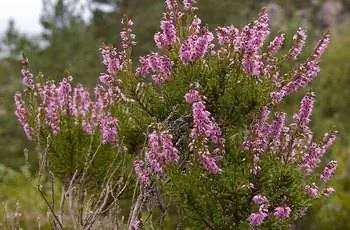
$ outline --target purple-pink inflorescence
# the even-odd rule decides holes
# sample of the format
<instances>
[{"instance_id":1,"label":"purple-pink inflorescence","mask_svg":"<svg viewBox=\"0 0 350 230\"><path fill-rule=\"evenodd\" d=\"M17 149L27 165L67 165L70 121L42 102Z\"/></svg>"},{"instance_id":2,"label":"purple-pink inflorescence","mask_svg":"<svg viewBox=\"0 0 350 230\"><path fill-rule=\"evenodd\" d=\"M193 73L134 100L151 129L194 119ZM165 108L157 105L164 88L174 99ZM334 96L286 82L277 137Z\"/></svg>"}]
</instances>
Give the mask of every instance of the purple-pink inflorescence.
<instances>
[{"instance_id":1,"label":"purple-pink inflorescence","mask_svg":"<svg viewBox=\"0 0 350 230\"><path fill-rule=\"evenodd\" d=\"M301 101L299 112L294 114L292 122L288 125L286 122L286 113L275 113L274 119L270 119L271 110L265 106L260 117L253 122L251 132L245 139L242 146L247 150L251 151L253 155L251 169L252 175L258 175L261 169L260 164L261 158L268 154L279 154L275 156L280 158L282 164L296 164L305 175L307 176L314 172L321 162L322 157L334 142L336 138L336 132L326 133L324 139L319 143L313 141L313 134L309 126L314 103L314 97L313 93L308 93ZM326 182L333 175L337 165L336 161L331 161L324 169L320 177L322 182ZM305 187L305 192L312 198L316 198L320 193L317 185L314 183ZM333 192L330 190L329 195ZM287 213L288 210L283 210ZM327 195L326 191L324 194ZM257 196L255 199L258 200Z\"/></svg>"},{"instance_id":2,"label":"purple-pink inflorescence","mask_svg":"<svg viewBox=\"0 0 350 230\"><path fill-rule=\"evenodd\" d=\"M75 88L71 84L72 77L68 77L57 83L53 82L47 82L43 84L33 82L32 92L37 104L37 108L33 111L29 109L32 107L25 107L25 103L20 93L15 95L16 109L16 114L25 131L28 139L32 139L35 134L39 134L39 129L46 125L51 131L53 135L58 135L61 130L61 124L67 119L72 119L74 124L81 127L86 133L91 134L98 130L101 135L101 142L104 144L110 144L114 146L118 144L118 120L109 114L108 109L109 105L118 100L119 96L110 88L106 89L100 84L95 91L95 100L91 99L88 90L79 84ZM30 117L35 118L35 126L29 123Z\"/></svg>"},{"instance_id":3,"label":"purple-pink inflorescence","mask_svg":"<svg viewBox=\"0 0 350 230\"><path fill-rule=\"evenodd\" d=\"M263 209L258 212L252 213L251 214L248 218L249 224L253 226L257 226L261 225L264 220L268 217L268 213L266 209Z\"/></svg>"},{"instance_id":4,"label":"purple-pink inflorescence","mask_svg":"<svg viewBox=\"0 0 350 230\"><path fill-rule=\"evenodd\" d=\"M252 200L253 200L254 203L258 205L262 205L268 202L267 198L265 196L258 194L260 195L255 195Z\"/></svg>"},{"instance_id":5,"label":"purple-pink inflorescence","mask_svg":"<svg viewBox=\"0 0 350 230\"><path fill-rule=\"evenodd\" d=\"M307 36L306 31L301 28L299 28L296 33L293 37L293 39L294 43L292 48L290 50L288 56L293 59L297 59L298 57L301 53L304 47L306 42Z\"/></svg>"},{"instance_id":6,"label":"purple-pink inflorescence","mask_svg":"<svg viewBox=\"0 0 350 230\"><path fill-rule=\"evenodd\" d=\"M207 31L200 35L194 34L196 35L190 35L181 45L179 55L181 61L185 64L192 63L199 59L201 59L213 48L213 44L212 43L214 39L214 37L212 33L208 31Z\"/></svg>"},{"instance_id":7,"label":"purple-pink inflorescence","mask_svg":"<svg viewBox=\"0 0 350 230\"><path fill-rule=\"evenodd\" d=\"M282 32L278 34L270 43L267 49L270 54L275 54L280 50L284 43L286 36L286 34Z\"/></svg>"},{"instance_id":8,"label":"purple-pink inflorescence","mask_svg":"<svg viewBox=\"0 0 350 230\"><path fill-rule=\"evenodd\" d=\"M274 210L274 211L273 215L277 218L282 219L286 219L290 217L291 211L292 211L290 207L286 206L282 206L280 207L276 207Z\"/></svg>"},{"instance_id":9,"label":"purple-pink inflorescence","mask_svg":"<svg viewBox=\"0 0 350 230\"><path fill-rule=\"evenodd\" d=\"M210 112L206 109L204 100L200 94L197 89L191 89L185 96L186 102L192 105L193 127L190 134L191 141L189 145L190 150L196 152L199 156L200 161L208 173L215 174L219 173L223 170L218 166L217 162L220 157L224 152L224 139L222 138L222 134L221 129L211 116ZM208 142L211 142L217 146L213 151L214 155L209 152Z\"/></svg>"},{"instance_id":10,"label":"purple-pink inflorescence","mask_svg":"<svg viewBox=\"0 0 350 230\"><path fill-rule=\"evenodd\" d=\"M146 151L144 160L136 160L134 163L134 168L140 182L145 185L151 185L151 176L153 175L161 177L165 174L164 167L168 164L173 164L179 162L179 152L173 144L173 138L171 134L166 130L161 131L157 126L148 136L148 143Z\"/></svg>"},{"instance_id":11,"label":"purple-pink inflorescence","mask_svg":"<svg viewBox=\"0 0 350 230\"><path fill-rule=\"evenodd\" d=\"M170 79L172 75L172 67L174 63L171 59L165 56L158 53L152 53L145 56L141 57L140 58L140 66L137 68L136 73L141 76L146 77L151 77L152 80L157 84L161 84Z\"/></svg>"}]
</instances>

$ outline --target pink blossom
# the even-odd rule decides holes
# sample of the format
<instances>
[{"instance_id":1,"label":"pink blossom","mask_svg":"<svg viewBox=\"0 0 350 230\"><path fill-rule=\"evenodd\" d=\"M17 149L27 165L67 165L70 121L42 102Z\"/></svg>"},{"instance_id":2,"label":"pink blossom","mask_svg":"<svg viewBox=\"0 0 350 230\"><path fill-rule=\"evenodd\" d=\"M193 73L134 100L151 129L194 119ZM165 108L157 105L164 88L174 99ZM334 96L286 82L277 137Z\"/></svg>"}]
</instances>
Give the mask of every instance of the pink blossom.
<instances>
[{"instance_id":1,"label":"pink blossom","mask_svg":"<svg viewBox=\"0 0 350 230\"><path fill-rule=\"evenodd\" d=\"M138 75L145 77L151 77L153 81L157 84L161 84L170 79L172 75L172 66L175 64L169 58L163 55L156 53L152 53L148 55L143 57L140 57L139 62L140 60L140 65L137 69L136 71Z\"/></svg>"},{"instance_id":2,"label":"pink blossom","mask_svg":"<svg viewBox=\"0 0 350 230\"><path fill-rule=\"evenodd\" d=\"M286 36L286 34L284 33L279 33L270 43L268 47L268 52L272 54L276 54L280 49L284 43Z\"/></svg>"},{"instance_id":3,"label":"pink blossom","mask_svg":"<svg viewBox=\"0 0 350 230\"><path fill-rule=\"evenodd\" d=\"M123 66L120 53L118 52L116 48L106 46L106 47L100 49L100 53L101 53L103 59L103 63L106 69L106 73L111 75L114 76L116 75L117 71L119 71Z\"/></svg>"},{"instance_id":4,"label":"pink blossom","mask_svg":"<svg viewBox=\"0 0 350 230\"><path fill-rule=\"evenodd\" d=\"M320 177L320 178L323 182L327 182L330 178L333 174L334 176L335 171L337 167L337 161L330 161L324 169Z\"/></svg>"},{"instance_id":5,"label":"pink blossom","mask_svg":"<svg viewBox=\"0 0 350 230\"><path fill-rule=\"evenodd\" d=\"M328 197L333 194L336 190L332 187L329 187L325 189L323 195L327 197Z\"/></svg>"},{"instance_id":6,"label":"pink blossom","mask_svg":"<svg viewBox=\"0 0 350 230\"><path fill-rule=\"evenodd\" d=\"M138 177L138 179L142 184L146 185L150 185L151 181L149 172L148 171L145 167L145 162L141 160L135 160L134 163L134 169Z\"/></svg>"},{"instance_id":7,"label":"pink blossom","mask_svg":"<svg viewBox=\"0 0 350 230\"><path fill-rule=\"evenodd\" d=\"M259 195L255 195L252 200L253 200L254 203L260 205L267 203L268 201L266 197L262 195L258 194Z\"/></svg>"},{"instance_id":8,"label":"pink blossom","mask_svg":"<svg viewBox=\"0 0 350 230\"><path fill-rule=\"evenodd\" d=\"M179 152L176 148L173 143L173 138L171 134L166 130L161 130L157 126L148 136L148 142L145 157L145 161L141 161L139 160L134 162L134 167L135 171L139 179L143 184L150 185L150 176L153 175L162 176L166 173L164 171L164 166L168 164L176 164L179 160Z\"/></svg>"},{"instance_id":9,"label":"pink blossom","mask_svg":"<svg viewBox=\"0 0 350 230\"><path fill-rule=\"evenodd\" d=\"M26 68L22 68L21 71L22 79L22 83L29 88L33 89L34 87L34 79L33 74L29 71L30 70Z\"/></svg>"},{"instance_id":10,"label":"pink blossom","mask_svg":"<svg viewBox=\"0 0 350 230\"><path fill-rule=\"evenodd\" d=\"M237 50L238 50L238 43L240 38L239 29L232 25L228 26L222 27L217 27L216 32L217 37L219 45L233 47Z\"/></svg>"},{"instance_id":11,"label":"pink blossom","mask_svg":"<svg viewBox=\"0 0 350 230\"><path fill-rule=\"evenodd\" d=\"M315 183L314 183L310 185L307 185L305 188L305 192L312 198L316 198L319 194L319 190Z\"/></svg>"},{"instance_id":12,"label":"pink blossom","mask_svg":"<svg viewBox=\"0 0 350 230\"><path fill-rule=\"evenodd\" d=\"M187 103L192 104L201 100L201 96L197 90L192 89L187 93L185 95L185 99Z\"/></svg>"},{"instance_id":13,"label":"pink blossom","mask_svg":"<svg viewBox=\"0 0 350 230\"><path fill-rule=\"evenodd\" d=\"M330 42L330 33L328 32L327 31L317 43L314 49L314 51L312 57L316 59L319 59L324 53Z\"/></svg>"},{"instance_id":14,"label":"pink blossom","mask_svg":"<svg viewBox=\"0 0 350 230\"><path fill-rule=\"evenodd\" d=\"M297 59L298 55L299 56L303 49L305 45L307 37L306 32L301 28L299 28L296 33L293 37L294 44L293 45L293 46L289 52L289 57L293 59Z\"/></svg>"},{"instance_id":15,"label":"pink blossom","mask_svg":"<svg viewBox=\"0 0 350 230\"><path fill-rule=\"evenodd\" d=\"M14 97L16 110L15 109L15 114L18 120L22 126L27 138L31 141L34 135L34 132L30 125L28 121L28 116L27 111L24 105L24 102L22 98L22 94L20 93L16 93Z\"/></svg>"},{"instance_id":16,"label":"pink blossom","mask_svg":"<svg viewBox=\"0 0 350 230\"><path fill-rule=\"evenodd\" d=\"M154 40L158 48L167 48L176 43L178 39L176 30L175 25L173 19L163 19L161 22L161 27L160 25L161 31L162 32L157 32L154 36Z\"/></svg>"},{"instance_id":17,"label":"pink blossom","mask_svg":"<svg viewBox=\"0 0 350 230\"><path fill-rule=\"evenodd\" d=\"M184 10L187 11L193 11L199 9L195 6L197 2L196 0L195 0L183 0Z\"/></svg>"},{"instance_id":18,"label":"pink blossom","mask_svg":"<svg viewBox=\"0 0 350 230\"><path fill-rule=\"evenodd\" d=\"M206 171L211 174L217 174L222 172L222 168L221 170L218 166L215 158L211 156L204 154L203 153L200 157L201 162Z\"/></svg>"},{"instance_id":19,"label":"pink blossom","mask_svg":"<svg viewBox=\"0 0 350 230\"><path fill-rule=\"evenodd\" d=\"M110 115L105 115L107 116L103 116L100 121L99 128L102 135L102 143L104 144L108 143L114 146L117 145L118 141L118 120Z\"/></svg>"},{"instance_id":20,"label":"pink blossom","mask_svg":"<svg viewBox=\"0 0 350 230\"><path fill-rule=\"evenodd\" d=\"M212 42L214 38L213 34L211 32L207 32L202 35L198 36L189 36L187 40L184 41L181 45L179 54L181 61L185 64L191 63L194 62L199 59L204 57L213 46Z\"/></svg>"},{"instance_id":21,"label":"pink blossom","mask_svg":"<svg viewBox=\"0 0 350 230\"><path fill-rule=\"evenodd\" d=\"M254 226L258 226L262 224L262 222L266 219L268 215L267 213L263 211L258 211L260 212L253 213L249 216L248 220L250 224L250 225Z\"/></svg>"},{"instance_id":22,"label":"pink blossom","mask_svg":"<svg viewBox=\"0 0 350 230\"><path fill-rule=\"evenodd\" d=\"M284 206L280 207L276 207L274 210L274 216L280 219L286 219L290 217L291 212L291 208L287 206Z\"/></svg>"}]
</instances>

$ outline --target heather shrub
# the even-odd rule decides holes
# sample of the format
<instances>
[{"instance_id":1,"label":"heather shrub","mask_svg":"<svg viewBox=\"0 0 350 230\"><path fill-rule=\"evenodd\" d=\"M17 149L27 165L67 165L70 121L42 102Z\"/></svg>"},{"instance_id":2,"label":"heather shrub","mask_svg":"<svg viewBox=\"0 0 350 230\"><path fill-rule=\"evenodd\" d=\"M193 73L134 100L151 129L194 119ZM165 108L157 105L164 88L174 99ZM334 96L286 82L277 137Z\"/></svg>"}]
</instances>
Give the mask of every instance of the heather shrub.
<instances>
[{"instance_id":1,"label":"heather shrub","mask_svg":"<svg viewBox=\"0 0 350 230\"><path fill-rule=\"evenodd\" d=\"M337 161L323 162L322 157L335 141L337 132L333 131L326 133L321 141L314 138L310 125L315 96L310 90L301 100L299 110L289 116L280 109L285 98L307 87L320 71L319 61L329 42L330 34L326 32L317 43L312 53L304 60L298 60L306 42L306 32L300 27L293 36L293 43L286 53L280 52L287 35L282 32L271 36L268 14L263 9L257 19L240 29L233 26L220 26L211 31L202 24L197 14L196 1L183 0L183 5L174 0L167 0L159 31L153 36L158 51L140 57L136 62L131 60L132 47L136 42L131 19L123 18L120 47L104 46L100 50L105 70L99 77L99 82L92 91L79 84L74 84L71 75L58 82L51 81L41 74L34 74L30 71L27 58L23 60L22 76L25 90L15 95L16 115L27 137L33 144L31 152L39 153L39 178L36 187L50 209L52 226L57 229L68 227L86 229L113 226L118 229L186 229L286 229L303 215L314 199L330 196L335 190L327 185L337 166ZM61 191L60 202L54 199L58 187ZM48 189L41 185L48 182Z\"/></svg>"}]
</instances>

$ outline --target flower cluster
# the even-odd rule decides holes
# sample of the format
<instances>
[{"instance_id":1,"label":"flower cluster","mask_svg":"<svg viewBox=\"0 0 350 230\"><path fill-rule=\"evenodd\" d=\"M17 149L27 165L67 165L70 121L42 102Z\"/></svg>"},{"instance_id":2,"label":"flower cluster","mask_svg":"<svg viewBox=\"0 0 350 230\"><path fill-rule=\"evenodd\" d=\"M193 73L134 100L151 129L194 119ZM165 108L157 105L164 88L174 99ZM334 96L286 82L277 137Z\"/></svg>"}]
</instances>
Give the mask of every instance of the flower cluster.
<instances>
[{"instance_id":1,"label":"flower cluster","mask_svg":"<svg viewBox=\"0 0 350 230\"><path fill-rule=\"evenodd\" d=\"M335 189L332 187L328 187L323 190L323 193L321 189L321 192L319 188L316 184L317 183L311 183L311 185L306 185L304 190L307 195L311 198L316 198L322 195L326 197L328 197L335 192Z\"/></svg>"},{"instance_id":2,"label":"flower cluster","mask_svg":"<svg viewBox=\"0 0 350 230\"><path fill-rule=\"evenodd\" d=\"M312 111L314 102L314 98L313 94L307 94L302 100L299 112L293 116L293 122L288 125L285 124L286 114L282 113L276 113L275 119L271 123L268 121L270 113L270 109L268 107L264 107L261 117L253 123L251 134L252 134L252 139L247 138L243 143L244 149L253 151L253 167L252 171L254 174L258 173L259 169L258 163L262 154L270 152L278 154L283 163L293 162L297 163L303 172L307 175L313 172L321 161L320 158L324 155L327 150L335 141L336 133L326 134L324 140L320 143L313 142L313 134L309 127L310 118Z\"/></svg>"},{"instance_id":3,"label":"flower cluster","mask_svg":"<svg viewBox=\"0 0 350 230\"><path fill-rule=\"evenodd\" d=\"M299 28L296 33L293 37L293 42L294 40L293 46L290 50L288 56L293 59L297 59L298 57L301 53L305 45L307 37L306 32L301 28Z\"/></svg>"},{"instance_id":4,"label":"flower cluster","mask_svg":"<svg viewBox=\"0 0 350 230\"><path fill-rule=\"evenodd\" d=\"M135 40L136 36L133 32L134 22L131 20L125 17L122 21L122 30L120 33L121 42L121 46L122 52L121 53L124 61L125 60L126 60L128 54L127 53L128 49L132 47L130 46L136 45L136 44Z\"/></svg>"},{"instance_id":5,"label":"flower cluster","mask_svg":"<svg viewBox=\"0 0 350 230\"><path fill-rule=\"evenodd\" d=\"M330 161L324 169L320 177L323 182L327 182L333 174L334 174L337 167L337 162L335 161Z\"/></svg>"},{"instance_id":6,"label":"flower cluster","mask_svg":"<svg viewBox=\"0 0 350 230\"><path fill-rule=\"evenodd\" d=\"M249 216L248 220L250 224L250 225L257 226L261 225L261 224L268 216L267 210L265 209L261 210L258 210L260 211L253 213Z\"/></svg>"},{"instance_id":7,"label":"flower cluster","mask_svg":"<svg viewBox=\"0 0 350 230\"><path fill-rule=\"evenodd\" d=\"M270 206L266 197L260 194L253 196L252 202L253 201L256 205L259 205L259 211L257 212L251 213L251 214L248 218L250 225L254 226L258 226L262 224L264 220L268 218L269 212L269 208ZM281 219L285 219L289 218L292 210L289 206L279 206L273 209L273 214L276 218Z\"/></svg>"},{"instance_id":8,"label":"flower cluster","mask_svg":"<svg viewBox=\"0 0 350 230\"><path fill-rule=\"evenodd\" d=\"M154 36L154 40L158 48L167 48L176 43L178 39L174 22L174 19L172 18L164 18L161 22L161 27L160 25L161 31L162 32L157 32Z\"/></svg>"},{"instance_id":9,"label":"flower cluster","mask_svg":"<svg viewBox=\"0 0 350 230\"><path fill-rule=\"evenodd\" d=\"M305 188L305 193L306 193L312 198L316 198L319 194L319 190L318 186L314 183L310 184L312 185L306 185Z\"/></svg>"},{"instance_id":10,"label":"flower cluster","mask_svg":"<svg viewBox=\"0 0 350 230\"><path fill-rule=\"evenodd\" d=\"M321 158L336 139L336 132L330 133L326 133L324 139L319 143L313 141L313 134L309 126L314 103L314 96L312 92L302 98L300 108L298 113L294 114L291 124L286 124L286 113L276 112L274 118L271 120L271 110L266 105L263 109L261 116L253 122L251 132L245 139L242 146L247 150L251 151L253 155L251 170L252 175L260 174L261 169L259 163L264 155L270 154L280 160L282 164L292 164L299 168L307 176L314 172L317 167L321 162ZM326 189L321 194L319 188L314 182L310 185L305 185L304 191L312 199L321 195L328 196L336 190L330 187ZM249 218L250 225L259 225L267 218L266 205L256 213L252 213ZM330 161L320 176L321 182L326 182L333 175L337 165L336 161ZM289 217L291 213L291 208L287 206L280 206L275 208L273 214L276 218L285 219ZM261 205L266 204L267 199L264 196L258 195L253 198L254 203Z\"/></svg>"},{"instance_id":11,"label":"flower cluster","mask_svg":"<svg viewBox=\"0 0 350 230\"><path fill-rule=\"evenodd\" d=\"M276 54L280 49L284 43L286 36L286 34L282 32L278 34L270 43L268 47L268 52L271 54Z\"/></svg>"},{"instance_id":12,"label":"flower cluster","mask_svg":"<svg viewBox=\"0 0 350 230\"><path fill-rule=\"evenodd\" d=\"M312 58L317 60L318 59L323 55L330 42L330 33L328 32L327 31L317 43L314 49L312 56Z\"/></svg>"},{"instance_id":13,"label":"flower cluster","mask_svg":"<svg viewBox=\"0 0 350 230\"><path fill-rule=\"evenodd\" d=\"M100 82L110 87L115 88L119 91L119 89L116 85L116 76L119 71L124 70L128 67L131 49L132 46L136 44L135 39L135 34L133 33L133 29L134 25L133 21L123 17L122 24L122 31L120 32L121 44L121 48L120 52L117 48L110 46L105 46L104 48L100 48L100 52L103 60L102 61L105 67L105 72L101 74L99 78Z\"/></svg>"},{"instance_id":14,"label":"flower cluster","mask_svg":"<svg viewBox=\"0 0 350 230\"><path fill-rule=\"evenodd\" d=\"M157 84L161 84L170 79L172 74L172 67L174 64L174 62L164 55L163 55L156 53L152 53L145 56L141 57L140 58L140 66L137 68L136 73L141 76L147 77L151 77L153 81Z\"/></svg>"},{"instance_id":15,"label":"flower cluster","mask_svg":"<svg viewBox=\"0 0 350 230\"><path fill-rule=\"evenodd\" d=\"M291 208L287 206L283 207L276 207L274 210L274 216L280 219L285 219L289 218L289 217L291 213Z\"/></svg>"},{"instance_id":16,"label":"flower cluster","mask_svg":"<svg viewBox=\"0 0 350 230\"><path fill-rule=\"evenodd\" d=\"M330 34L326 33L317 43L311 56L302 64L300 66L294 73L291 80L281 86L278 90L271 93L272 102L276 104L281 102L287 96L302 89L307 87L312 81L316 77L317 77L320 71L319 62L320 57L321 57L328 45L330 40ZM291 51L291 53L295 54L301 51ZM299 50L304 46L298 45L295 47L299 47L298 50Z\"/></svg>"},{"instance_id":17,"label":"flower cluster","mask_svg":"<svg viewBox=\"0 0 350 230\"><path fill-rule=\"evenodd\" d=\"M218 43L222 46L231 47L237 50L238 52L239 43L239 39L237 39L239 35L239 29L232 25L229 26L219 27L216 28L216 34L218 41Z\"/></svg>"},{"instance_id":18,"label":"flower cluster","mask_svg":"<svg viewBox=\"0 0 350 230\"><path fill-rule=\"evenodd\" d=\"M156 127L148 136L148 143L147 148L145 154L145 160L136 160L134 163L134 168L140 182L145 185L150 185L151 181L151 176L155 175L160 177L164 175L164 167L166 164L177 163L179 159L179 152L173 144L173 138L171 134L167 130L161 131L160 127Z\"/></svg>"},{"instance_id":19,"label":"flower cluster","mask_svg":"<svg viewBox=\"0 0 350 230\"><path fill-rule=\"evenodd\" d=\"M184 64L192 63L197 60L203 58L214 45L212 43L214 39L214 37L212 33L208 31L207 30L204 34L200 35L190 35L181 45L179 53L179 56L181 60Z\"/></svg>"},{"instance_id":20,"label":"flower cluster","mask_svg":"<svg viewBox=\"0 0 350 230\"><path fill-rule=\"evenodd\" d=\"M190 150L198 153L203 166L209 173L216 174L222 171L217 164L217 160L220 158L218 154L223 154L224 150L224 141L221 130L219 126L214 120L211 116L210 112L206 110L205 103L200 94L197 90L191 89L185 96L186 102L192 105L193 128L190 134L191 141L189 145ZM213 152L215 155L210 154L208 142L211 142L218 146Z\"/></svg>"},{"instance_id":21,"label":"flower cluster","mask_svg":"<svg viewBox=\"0 0 350 230\"><path fill-rule=\"evenodd\" d=\"M18 120L22 126L27 138L30 140L32 140L34 133L33 128L30 126L29 121L28 113L25 107L24 102L22 98L22 94L18 93L16 93L14 98L15 102L15 108L16 106L15 114Z\"/></svg>"},{"instance_id":22,"label":"flower cluster","mask_svg":"<svg viewBox=\"0 0 350 230\"><path fill-rule=\"evenodd\" d=\"M243 57L241 61L241 66L244 72L247 74L258 77L263 75L263 71L264 65L263 60L263 56L260 51L266 39L270 33L269 24L269 20L267 12L263 10L257 20L247 25L240 31L235 26L218 27L216 30L216 34L218 39L218 43L223 46L224 51L227 49L232 51L241 53ZM280 47L283 42L281 39L276 39L270 46L272 51L276 51Z\"/></svg>"},{"instance_id":23,"label":"flower cluster","mask_svg":"<svg viewBox=\"0 0 350 230\"><path fill-rule=\"evenodd\" d=\"M34 88L34 78L32 73L26 68L22 68L21 70L22 80L23 83L26 87L30 88Z\"/></svg>"},{"instance_id":24,"label":"flower cluster","mask_svg":"<svg viewBox=\"0 0 350 230\"><path fill-rule=\"evenodd\" d=\"M109 114L108 109L109 105L119 98L111 89L107 89L100 85L96 88L95 93L96 100L92 100L88 90L81 85L74 87L71 84L72 77L64 78L60 83L48 82L44 84L38 83L32 89L32 94L37 106L36 108L26 105L21 93L15 94L16 110L16 115L24 129L28 139L32 139L34 135L38 135L41 128L46 124L55 136L61 131L61 125L68 120L72 120L75 125L81 125L82 130L89 134L93 134L97 129L101 134L101 139L102 143L116 145L118 142L118 123L117 119ZM30 123L31 120L35 120L35 124Z\"/></svg>"},{"instance_id":25,"label":"flower cluster","mask_svg":"<svg viewBox=\"0 0 350 230\"><path fill-rule=\"evenodd\" d=\"M100 49L100 52L103 59L103 63L106 69L105 73L103 73L100 77L100 81L108 85L112 83L117 72L122 69L123 65L121 55L116 48L107 46L105 47Z\"/></svg>"},{"instance_id":26,"label":"flower cluster","mask_svg":"<svg viewBox=\"0 0 350 230\"><path fill-rule=\"evenodd\" d=\"M197 1L195 0L183 0L184 10L186 11L190 11L192 12L198 9L196 6Z\"/></svg>"},{"instance_id":27,"label":"flower cluster","mask_svg":"<svg viewBox=\"0 0 350 230\"><path fill-rule=\"evenodd\" d=\"M259 205L259 211L257 212L251 213L251 214L248 218L249 223L253 226L257 226L261 225L264 220L268 217L268 200L265 196L258 194L260 195L255 195L252 200L256 205Z\"/></svg>"}]
</instances>

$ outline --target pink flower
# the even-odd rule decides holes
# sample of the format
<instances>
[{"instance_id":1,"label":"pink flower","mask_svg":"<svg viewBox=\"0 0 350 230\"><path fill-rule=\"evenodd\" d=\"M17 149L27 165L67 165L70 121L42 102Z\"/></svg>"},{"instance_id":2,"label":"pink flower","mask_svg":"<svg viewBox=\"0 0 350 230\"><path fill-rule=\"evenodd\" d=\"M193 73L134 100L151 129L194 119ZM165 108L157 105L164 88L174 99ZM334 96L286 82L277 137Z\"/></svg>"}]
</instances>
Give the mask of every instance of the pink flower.
<instances>
[{"instance_id":1,"label":"pink flower","mask_svg":"<svg viewBox=\"0 0 350 230\"><path fill-rule=\"evenodd\" d=\"M151 77L153 81L157 84L161 84L170 79L172 74L172 66L175 64L169 58L163 55L161 55L157 53L152 53L148 55L143 57L140 57L140 65L137 69L136 71L138 75L145 77Z\"/></svg>"},{"instance_id":2,"label":"pink flower","mask_svg":"<svg viewBox=\"0 0 350 230\"><path fill-rule=\"evenodd\" d=\"M276 207L274 210L274 216L280 219L285 219L289 218L291 212L291 208L287 206L284 206L280 207Z\"/></svg>"},{"instance_id":3,"label":"pink flower","mask_svg":"<svg viewBox=\"0 0 350 230\"><path fill-rule=\"evenodd\" d=\"M327 197L328 197L336 191L333 187L329 187L325 189L323 195Z\"/></svg>"},{"instance_id":4,"label":"pink flower","mask_svg":"<svg viewBox=\"0 0 350 230\"><path fill-rule=\"evenodd\" d=\"M181 60L184 64L188 64L194 62L199 59L204 57L213 46L212 42L214 38L213 34L210 32L206 32L206 33L200 36L196 35L192 35L186 40L181 44L179 55Z\"/></svg>"},{"instance_id":5,"label":"pink flower","mask_svg":"<svg viewBox=\"0 0 350 230\"><path fill-rule=\"evenodd\" d=\"M185 95L185 101L190 104L192 104L201 100L201 96L197 90L192 89L187 93Z\"/></svg>"},{"instance_id":6,"label":"pink flower","mask_svg":"<svg viewBox=\"0 0 350 230\"><path fill-rule=\"evenodd\" d=\"M238 51L238 45L240 37L239 30L235 26L231 25L232 26L218 27L217 26L216 33L219 45L233 47Z\"/></svg>"},{"instance_id":7,"label":"pink flower","mask_svg":"<svg viewBox=\"0 0 350 230\"><path fill-rule=\"evenodd\" d=\"M289 57L293 59L297 59L297 58L300 54L305 45L307 37L306 32L301 28L299 28L296 33L293 37L294 44L293 45L293 46L289 52Z\"/></svg>"},{"instance_id":8,"label":"pink flower","mask_svg":"<svg viewBox=\"0 0 350 230\"><path fill-rule=\"evenodd\" d=\"M252 200L253 200L254 203L260 205L264 204L268 202L267 198L265 196L258 194L260 195L255 195Z\"/></svg>"},{"instance_id":9,"label":"pink flower","mask_svg":"<svg viewBox=\"0 0 350 230\"><path fill-rule=\"evenodd\" d=\"M134 169L137 175L138 179L142 184L146 185L150 185L151 181L149 172L148 171L145 167L145 162L141 160L135 160L134 163Z\"/></svg>"},{"instance_id":10,"label":"pink flower","mask_svg":"<svg viewBox=\"0 0 350 230\"><path fill-rule=\"evenodd\" d=\"M254 213L253 213L249 216L248 220L250 224L250 225L254 226L258 226L262 224L262 222L266 219L268 215L265 211L261 210L261 211Z\"/></svg>"},{"instance_id":11,"label":"pink flower","mask_svg":"<svg viewBox=\"0 0 350 230\"><path fill-rule=\"evenodd\" d=\"M106 73L111 75L114 76L116 75L117 71L121 70L123 66L123 64L121 60L121 56L119 52L118 52L116 48L106 46L106 47L100 49L100 52L102 56L103 60L103 64L104 64L106 69Z\"/></svg>"},{"instance_id":12,"label":"pink flower","mask_svg":"<svg viewBox=\"0 0 350 230\"><path fill-rule=\"evenodd\" d=\"M284 33L279 33L269 45L268 48L268 52L272 54L274 54L278 52L284 43L286 36L285 38L286 34Z\"/></svg>"},{"instance_id":13,"label":"pink flower","mask_svg":"<svg viewBox=\"0 0 350 230\"><path fill-rule=\"evenodd\" d=\"M195 6L197 2L196 0L195 0L183 0L184 10L187 11L193 11L199 9Z\"/></svg>"},{"instance_id":14,"label":"pink flower","mask_svg":"<svg viewBox=\"0 0 350 230\"><path fill-rule=\"evenodd\" d=\"M327 31L317 43L314 49L314 51L312 57L316 59L319 59L324 53L330 42L330 33L328 32Z\"/></svg>"},{"instance_id":15,"label":"pink flower","mask_svg":"<svg viewBox=\"0 0 350 230\"><path fill-rule=\"evenodd\" d=\"M337 161L330 161L324 169L320 177L320 178L323 182L327 182L330 178L333 174L334 176L335 171L337 167Z\"/></svg>"},{"instance_id":16,"label":"pink flower","mask_svg":"<svg viewBox=\"0 0 350 230\"><path fill-rule=\"evenodd\" d=\"M305 188L305 192L312 198L316 198L319 194L319 192L318 188L314 182L313 184L309 185L308 184Z\"/></svg>"},{"instance_id":17,"label":"pink flower","mask_svg":"<svg viewBox=\"0 0 350 230\"><path fill-rule=\"evenodd\" d=\"M167 48L169 47L178 41L178 39L175 26L173 19L168 19L170 20L164 19L161 22L161 27L160 25L161 31L162 32L157 32L154 36L154 40L158 48Z\"/></svg>"},{"instance_id":18,"label":"pink flower","mask_svg":"<svg viewBox=\"0 0 350 230\"><path fill-rule=\"evenodd\" d=\"M200 158L201 162L206 171L211 174L217 174L222 172L222 169L219 168L216 162L216 159L212 157L205 154L204 154L200 156Z\"/></svg>"},{"instance_id":19,"label":"pink flower","mask_svg":"<svg viewBox=\"0 0 350 230\"><path fill-rule=\"evenodd\" d=\"M145 157L145 161L141 161L139 160L134 162L134 167L135 171L139 179L143 184L150 185L150 176L152 175L163 176L165 172L164 171L164 166L168 164L173 164L179 162L179 151L175 147L173 143L173 138L171 134L166 130L160 131L158 126L148 135L148 143L146 152Z\"/></svg>"},{"instance_id":20,"label":"pink flower","mask_svg":"<svg viewBox=\"0 0 350 230\"><path fill-rule=\"evenodd\" d=\"M22 80L23 84L29 88L33 89L34 87L34 78L32 73L26 68L22 68L21 70Z\"/></svg>"},{"instance_id":21,"label":"pink flower","mask_svg":"<svg viewBox=\"0 0 350 230\"><path fill-rule=\"evenodd\" d=\"M302 101L301 102L299 113L297 117L298 119L299 124L303 127L309 124L311 120L311 116L313 109L315 100L314 99L314 95L315 94L311 93L303 97Z\"/></svg>"},{"instance_id":22,"label":"pink flower","mask_svg":"<svg viewBox=\"0 0 350 230\"><path fill-rule=\"evenodd\" d=\"M118 130L117 132L118 126L118 120L110 115L106 115L108 116L103 116L100 121L99 128L102 135L102 143L104 144L108 143L114 146L117 145L118 141Z\"/></svg>"},{"instance_id":23,"label":"pink flower","mask_svg":"<svg viewBox=\"0 0 350 230\"><path fill-rule=\"evenodd\" d=\"M24 105L24 102L22 98L22 94L18 93L16 93L14 97L16 110L15 109L15 114L18 120L22 126L28 140L32 140L32 139L34 135L34 131L31 127L28 121L28 114L27 110Z\"/></svg>"}]
</instances>

